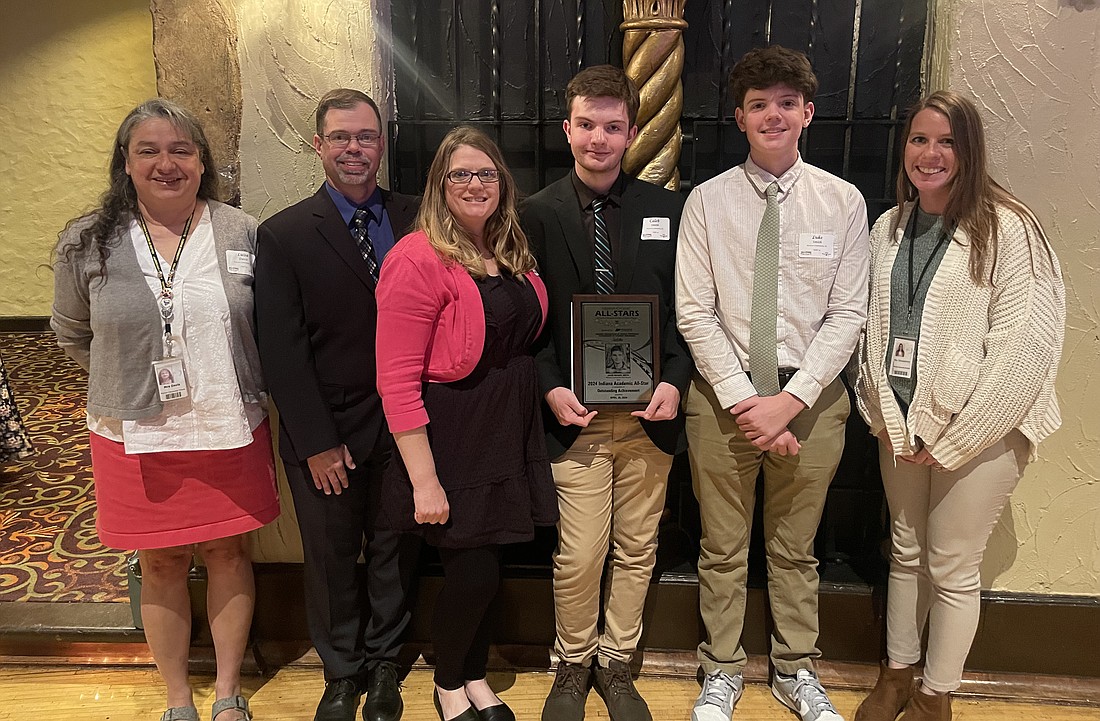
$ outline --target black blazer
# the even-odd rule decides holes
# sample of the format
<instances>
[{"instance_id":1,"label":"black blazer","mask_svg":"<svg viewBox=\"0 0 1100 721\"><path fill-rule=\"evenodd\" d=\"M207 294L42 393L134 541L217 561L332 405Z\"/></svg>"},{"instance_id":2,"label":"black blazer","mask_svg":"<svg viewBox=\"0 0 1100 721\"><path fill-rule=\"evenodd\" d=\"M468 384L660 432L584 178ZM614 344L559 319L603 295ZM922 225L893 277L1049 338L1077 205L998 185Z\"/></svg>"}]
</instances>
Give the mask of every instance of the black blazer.
<instances>
[{"instance_id":1,"label":"black blazer","mask_svg":"<svg viewBox=\"0 0 1100 721\"><path fill-rule=\"evenodd\" d=\"M349 230L324 185L314 195L274 215L259 226L255 272L256 325L260 357L267 384L280 414L280 454L286 462L300 465L313 455L344 443L357 463L390 444L376 387L375 344L376 315L375 284ZM397 240L412 229L420 199L383 190L383 201Z\"/></svg>"},{"instance_id":2,"label":"black blazer","mask_svg":"<svg viewBox=\"0 0 1100 721\"><path fill-rule=\"evenodd\" d=\"M560 385L571 389L572 372L570 322L572 295L596 293L592 249L572 180L568 175L529 198L522 209L522 220L550 298L547 329L536 343L536 360L542 394ZM695 369L685 342L676 328L674 308L674 269L679 222L684 200L679 194L628 176L623 187L620 230L620 251L616 259L616 290L620 293L657 295L660 299L661 357L661 380L677 387L683 398ZM683 412L670 421L641 421L650 439L663 451L672 455L686 449ZM561 425L543 402L544 420L549 454L553 459L565 452L580 435L580 427ZM671 234L668 240L641 240L641 226L645 217L669 217Z\"/></svg>"}]
</instances>

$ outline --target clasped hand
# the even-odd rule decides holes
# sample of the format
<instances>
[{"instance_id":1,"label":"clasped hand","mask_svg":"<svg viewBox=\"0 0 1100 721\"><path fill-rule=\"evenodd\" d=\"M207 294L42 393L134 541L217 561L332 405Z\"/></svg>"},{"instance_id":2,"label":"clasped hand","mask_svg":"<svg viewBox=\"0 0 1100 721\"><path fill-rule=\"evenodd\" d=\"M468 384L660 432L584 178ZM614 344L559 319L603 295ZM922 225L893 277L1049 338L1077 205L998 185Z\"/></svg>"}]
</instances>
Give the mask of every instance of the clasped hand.
<instances>
[{"instance_id":1,"label":"clasped hand","mask_svg":"<svg viewBox=\"0 0 1100 721\"><path fill-rule=\"evenodd\" d=\"M800 444L787 427L791 420L806 407L804 403L793 395L784 391L774 396L752 396L734 405L729 411L735 416L738 426L755 447L783 455L796 455L800 449Z\"/></svg>"}]
</instances>

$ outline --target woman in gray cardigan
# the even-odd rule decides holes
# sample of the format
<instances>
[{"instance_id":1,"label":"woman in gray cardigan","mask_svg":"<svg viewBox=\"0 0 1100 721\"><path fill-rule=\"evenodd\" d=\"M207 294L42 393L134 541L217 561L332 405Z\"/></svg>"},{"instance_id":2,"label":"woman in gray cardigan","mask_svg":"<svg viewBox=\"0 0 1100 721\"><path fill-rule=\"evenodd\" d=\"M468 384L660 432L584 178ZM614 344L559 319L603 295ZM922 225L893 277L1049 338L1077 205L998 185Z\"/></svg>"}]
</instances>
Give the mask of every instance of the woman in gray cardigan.
<instances>
[{"instance_id":1,"label":"woman in gray cardigan","mask_svg":"<svg viewBox=\"0 0 1100 721\"><path fill-rule=\"evenodd\" d=\"M54 304L51 323L61 347L88 371L88 421L97 506L97 530L103 544L139 551L143 579L142 614L147 641L167 688L167 707L161 721L198 721L187 674L191 611L186 579L196 546L207 568L209 617L218 663L213 721L252 719L246 699L240 695L239 675L254 606L254 581L244 534L274 520L279 511L264 387L253 334L252 268L257 222L241 211L216 201L217 178L207 138L193 115L171 102L154 98L131 111L118 130L110 166L110 185L96 210L67 224L56 247Z\"/></svg>"}]
</instances>

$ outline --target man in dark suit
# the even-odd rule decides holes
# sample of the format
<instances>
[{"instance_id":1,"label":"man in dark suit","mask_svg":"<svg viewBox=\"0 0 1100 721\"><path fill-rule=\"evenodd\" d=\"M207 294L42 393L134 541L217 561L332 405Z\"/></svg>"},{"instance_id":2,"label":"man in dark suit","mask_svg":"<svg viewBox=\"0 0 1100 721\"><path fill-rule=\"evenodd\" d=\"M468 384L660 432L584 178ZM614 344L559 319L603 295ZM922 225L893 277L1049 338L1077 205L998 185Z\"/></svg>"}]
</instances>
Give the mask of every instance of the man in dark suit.
<instances>
[{"instance_id":1,"label":"man in dark suit","mask_svg":"<svg viewBox=\"0 0 1100 721\"><path fill-rule=\"evenodd\" d=\"M543 708L542 721L578 721L583 718L585 698L591 684L605 700L613 721L650 721L649 709L634 687L628 667L641 633L641 615L655 559L658 529L672 456L686 448L680 398L691 380L693 365L674 321L673 284L676 239L683 199L677 194L623 174L621 159L637 133L638 90L621 69L600 65L580 72L567 86L568 118L563 125L575 159L573 172L528 199L522 218L549 292L548 327L536 355L544 404L544 423L560 503L559 542L554 555L557 678ZM654 294L659 298L660 380L645 411L617 412L584 407L572 389L571 306L574 293ZM597 634L602 573L610 545L610 565L602 634Z\"/></svg>"},{"instance_id":2,"label":"man in dark suit","mask_svg":"<svg viewBox=\"0 0 1100 721\"><path fill-rule=\"evenodd\" d=\"M395 661L411 614L406 603L418 546L414 539L376 528L381 475L392 447L375 384L375 288L378 268L386 253L413 224L419 200L377 188L376 176L384 149L381 117L376 103L360 90L338 89L325 94L318 107L313 145L321 159L327 180L315 194L273 216L260 226L255 274L255 298L260 355L268 386L279 411L280 449L302 533L307 616L311 638L324 664L326 688L316 712L315 721L353 721L361 694L368 693L363 712L364 721L397 721L403 709ZM367 560L367 581L362 588L356 562L362 550Z\"/></svg>"}]
</instances>

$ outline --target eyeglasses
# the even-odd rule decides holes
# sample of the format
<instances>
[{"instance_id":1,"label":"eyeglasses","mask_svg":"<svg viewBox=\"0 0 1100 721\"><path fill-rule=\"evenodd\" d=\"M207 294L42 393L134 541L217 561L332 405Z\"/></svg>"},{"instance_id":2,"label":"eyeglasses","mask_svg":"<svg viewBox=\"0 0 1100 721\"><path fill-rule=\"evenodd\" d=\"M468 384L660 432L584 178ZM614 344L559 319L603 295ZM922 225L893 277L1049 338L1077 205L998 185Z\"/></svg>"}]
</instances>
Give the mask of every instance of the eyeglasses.
<instances>
[{"instance_id":1,"label":"eyeglasses","mask_svg":"<svg viewBox=\"0 0 1100 721\"><path fill-rule=\"evenodd\" d=\"M469 184L475 176L479 178L482 183L495 183L499 181L500 175L500 171L496 169L484 169L473 171L459 169L447 173L445 177L451 182L455 184Z\"/></svg>"},{"instance_id":2,"label":"eyeglasses","mask_svg":"<svg viewBox=\"0 0 1100 721\"><path fill-rule=\"evenodd\" d=\"M335 131L327 135L321 136L327 139L329 143L335 147L344 147L348 146L354 137L360 146L372 146L377 145L381 138L381 133L374 131L366 131L355 134L354 135L344 131Z\"/></svg>"}]
</instances>

